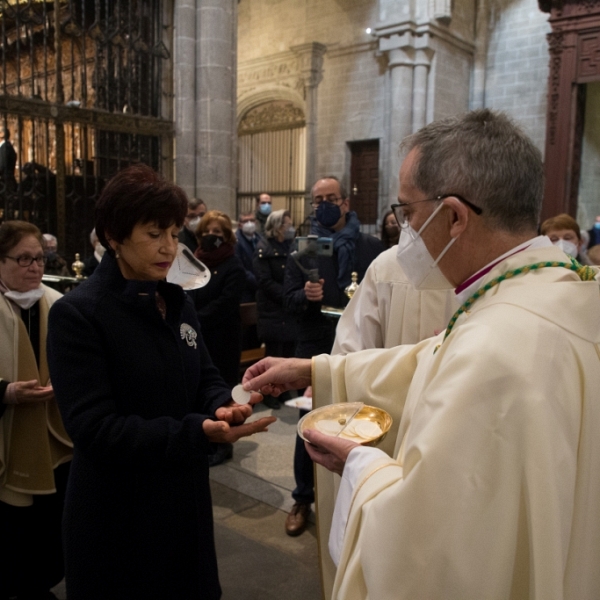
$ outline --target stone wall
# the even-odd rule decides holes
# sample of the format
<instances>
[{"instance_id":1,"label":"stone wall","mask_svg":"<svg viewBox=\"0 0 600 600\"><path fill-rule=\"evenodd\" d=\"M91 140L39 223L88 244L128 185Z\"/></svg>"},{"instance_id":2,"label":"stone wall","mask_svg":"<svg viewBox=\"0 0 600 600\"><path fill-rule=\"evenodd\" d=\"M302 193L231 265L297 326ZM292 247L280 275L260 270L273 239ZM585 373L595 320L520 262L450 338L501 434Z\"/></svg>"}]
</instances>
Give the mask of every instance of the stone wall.
<instances>
[{"instance_id":1,"label":"stone wall","mask_svg":"<svg viewBox=\"0 0 600 600\"><path fill-rule=\"evenodd\" d=\"M491 11L489 45L487 55L485 90L485 106L505 111L518 121L532 138L540 150L544 151L546 125L547 90L549 67L549 58L546 34L550 32L547 14L540 11L536 0L500 0L493 5Z\"/></svg>"}]
</instances>

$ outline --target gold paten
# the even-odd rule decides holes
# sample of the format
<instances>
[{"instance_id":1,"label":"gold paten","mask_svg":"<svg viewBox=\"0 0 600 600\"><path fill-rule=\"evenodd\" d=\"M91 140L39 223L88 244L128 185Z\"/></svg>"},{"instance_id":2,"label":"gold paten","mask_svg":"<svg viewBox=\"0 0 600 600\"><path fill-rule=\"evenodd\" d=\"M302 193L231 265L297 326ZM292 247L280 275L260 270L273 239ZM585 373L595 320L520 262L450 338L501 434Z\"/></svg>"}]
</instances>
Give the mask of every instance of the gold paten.
<instances>
[{"instance_id":1,"label":"gold paten","mask_svg":"<svg viewBox=\"0 0 600 600\"><path fill-rule=\"evenodd\" d=\"M364 420L374 422L378 424L382 431L380 435L375 438L363 441L360 445L369 446L376 446L384 439L391 427L393 419L389 413L382 409L364 404L359 402L353 403L339 403L326 406L313 410L300 419L298 423L298 434L303 440L307 441L303 434L306 429L315 429L317 421L326 420L335 420L346 428L349 423L355 420Z\"/></svg>"}]
</instances>

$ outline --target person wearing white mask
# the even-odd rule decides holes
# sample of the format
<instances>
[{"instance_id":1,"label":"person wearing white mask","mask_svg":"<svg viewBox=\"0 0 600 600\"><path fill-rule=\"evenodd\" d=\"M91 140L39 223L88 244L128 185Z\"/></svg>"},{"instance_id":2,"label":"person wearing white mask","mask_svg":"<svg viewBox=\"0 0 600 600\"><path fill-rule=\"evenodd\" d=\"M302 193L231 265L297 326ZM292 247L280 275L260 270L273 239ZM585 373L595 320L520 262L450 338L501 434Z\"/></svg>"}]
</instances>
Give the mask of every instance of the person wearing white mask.
<instances>
[{"instance_id":1,"label":"person wearing white mask","mask_svg":"<svg viewBox=\"0 0 600 600\"><path fill-rule=\"evenodd\" d=\"M537 235L544 188L542 155L536 146L505 114L482 109L431 123L405 140L406 156L400 170L400 224L409 241L399 246L398 261L414 287L421 287L438 269L454 287L460 305L443 333L417 344L358 352L342 356L317 355L310 360L265 358L248 369L243 379L244 388L275 394L312 384L315 394L329 395L332 402L359 401L402 413L399 423L394 423L380 448L371 448L312 430L303 431L312 459L341 476L329 542L329 551L337 568L331 597L337 600L484 598L587 600L600 598L600 437L600 403L596 402L600 385L600 269L575 263L546 237Z\"/></svg>"},{"instance_id":2,"label":"person wearing white mask","mask_svg":"<svg viewBox=\"0 0 600 600\"><path fill-rule=\"evenodd\" d=\"M61 527L64 496L72 453L72 443L63 426L50 381L46 352L46 339L49 307L62 295L41 283L45 261L42 233L35 225L22 221L7 221L0 226L0 539L4 548L0 581L0 597L36 598L49 597L50 590L64 578Z\"/></svg>"},{"instance_id":3,"label":"person wearing white mask","mask_svg":"<svg viewBox=\"0 0 600 600\"><path fill-rule=\"evenodd\" d=\"M271 213L267 219L263 238L258 242L253 262L258 288L256 296L258 319L257 325L259 340L265 343L265 356L293 357L298 333L298 321L297 316L286 311L284 305L283 288L287 258L293 249L295 231L289 210L280 209ZM263 404L272 409L280 409L280 399L267 396L263 400Z\"/></svg>"},{"instance_id":4,"label":"person wearing white mask","mask_svg":"<svg viewBox=\"0 0 600 600\"><path fill-rule=\"evenodd\" d=\"M590 264L584 253L583 242L580 228L576 220L568 214L564 213L545 220L540 227L541 234L548 236L551 242L562 250L569 256L577 260L583 264Z\"/></svg>"},{"instance_id":5,"label":"person wearing white mask","mask_svg":"<svg viewBox=\"0 0 600 600\"><path fill-rule=\"evenodd\" d=\"M188 200L188 210L184 220L184 224L179 234L179 241L188 247L193 252L197 251L198 243L196 233L201 220L207 211L207 207L204 201L198 198L192 198Z\"/></svg>"},{"instance_id":6,"label":"person wearing white mask","mask_svg":"<svg viewBox=\"0 0 600 600\"><path fill-rule=\"evenodd\" d=\"M240 213L238 220L238 228L236 231L237 244L235 246L236 255L243 265L246 275L246 284L242 298L242 303L254 302L257 288L257 282L254 270L253 263L254 254L261 237L257 232L256 218L253 212ZM254 339L252 343L256 343Z\"/></svg>"}]
</instances>

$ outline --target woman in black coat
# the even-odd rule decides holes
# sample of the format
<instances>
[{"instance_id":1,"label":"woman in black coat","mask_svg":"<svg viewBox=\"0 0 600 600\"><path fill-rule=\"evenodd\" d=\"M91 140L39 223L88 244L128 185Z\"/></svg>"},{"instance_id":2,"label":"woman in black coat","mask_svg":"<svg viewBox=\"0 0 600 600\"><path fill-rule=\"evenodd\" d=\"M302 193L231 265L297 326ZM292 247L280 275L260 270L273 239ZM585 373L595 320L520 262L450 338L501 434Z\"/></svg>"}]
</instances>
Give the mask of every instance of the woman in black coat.
<instances>
[{"instance_id":1,"label":"woman in black coat","mask_svg":"<svg viewBox=\"0 0 600 600\"><path fill-rule=\"evenodd\" d=\"M245 284L245 272L241 261L235 256L234 247L236 240L230 219L223 211L211 210L204 215L195 234L200 244L194 254L210 269L211 278L206 286L189 292L193 300L201 327L203 339L213 362L228 385L232 387L239 383L242 332L240 304Z\"/></svg>"},{"instance_id":2,"label":"woman in black coat","mask_svg":"<svg viewBox=\"0 0 600 600\"><path fill-rule=\"evenodd\" d=\"M264 227L264 236L257 245L253 263L258 285L257 295L258 329L259 338L265 343L265 356L290 357L294 356L295 348L298 332L297 317L287 312L284 307L283 286L287 258L292 248L295 232L289 211L279 210L270 214ZM263 400L264 404L274 409L280 409L280 398L267 396Z\"/></svg>"},{"instance_id":3,"label":"woman in black coat","mask_svg":"<svg viewBox=\"0 0 600 600\"><path fill-rule=\"evenodd\" d=\"M96 208L96 232L107 253L91 278L54 304L49 318L48 351L51 378L65 426L74 443L74 454L65 507L64 528L67 592L70 600L195 598L217 599L221 596L216 563L207 458L208 442L230 442L265 428L267 421L243 424L252 408L233 404L229 389L214 367L204 345L193 305L180 287L163 281L177 253L178 234L188 207L183 190L163 180L147 166L137 165L120 172L105 186Z\"/></svg>"}]
</instances>

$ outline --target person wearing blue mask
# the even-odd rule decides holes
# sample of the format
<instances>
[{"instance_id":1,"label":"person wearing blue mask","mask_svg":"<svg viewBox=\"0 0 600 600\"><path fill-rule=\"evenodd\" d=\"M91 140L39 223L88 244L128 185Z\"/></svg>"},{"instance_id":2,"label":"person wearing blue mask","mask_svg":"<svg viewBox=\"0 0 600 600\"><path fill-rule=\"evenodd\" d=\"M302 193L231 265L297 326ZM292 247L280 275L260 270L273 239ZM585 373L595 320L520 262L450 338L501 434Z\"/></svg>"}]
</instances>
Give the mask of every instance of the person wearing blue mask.
<instances>
[{"instance_id":1,"label":"person wearing blue mask","mask_svg":"<svg viewBox=\"0 0 600 600\"><path fill-rule=\"evenodd\" d=\"M333 239L333 256L303 257L300 262L307 269L318 269L320 281L311 283L293 259L288 258L284 283L284 306L290 313L298 315L299 328L296 357L308 358L321 353L330 353L334 342L336 323L321 313L321 306L344 308L349 300L344 291L351 282L351 272L356 272L360 283L370 263L384 250L382 242L373 236L360 232L360 222L356 213L350 209L350 201L345 189L337 177L327 176L317 180L311 191L314 214L311 219L311 234ZM294 461L295 489L292 493L295 503L286 520L286 533L291 536L299 535L305 530L311 505L314 501L314 485L313 464L301 440L297 435ZM307 411L300 411L301 417Z\"/></svg>"},{"instance_id":2,"label":"person wearing blue mask","mask_svg":"<svg viewBox=\"0 0 600 600\"><path fill-rule=\"evenodd\" d=\"M600 245L600 215L596 216L594 224L590 230L588 231L590 239L588 249L596 245Z\"/></svg>"},{"instance_id":3,"label":"person wearing blue mask","mask_svg":"<svg viewBox=\"0 0 600 600\"><path fill-rule=\"evenodd\" d=\"M261 233L265 231L266 222L268 217L272 211L272 199L270 195L266 193L261 193L256 198L256 207L255 214L257 230Z\"/></svg>"}]
</instances>

